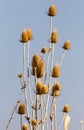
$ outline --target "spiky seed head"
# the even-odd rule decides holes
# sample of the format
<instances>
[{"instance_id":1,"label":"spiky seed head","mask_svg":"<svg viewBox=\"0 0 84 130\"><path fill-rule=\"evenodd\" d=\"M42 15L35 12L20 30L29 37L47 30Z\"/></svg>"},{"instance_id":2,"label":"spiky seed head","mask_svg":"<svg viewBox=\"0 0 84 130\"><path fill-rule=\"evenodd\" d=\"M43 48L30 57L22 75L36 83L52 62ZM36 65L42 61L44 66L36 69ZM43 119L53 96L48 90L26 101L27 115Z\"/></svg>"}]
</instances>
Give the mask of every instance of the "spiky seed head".
<instances>
[{"instance_id":1,"label":"spiky seed head","mask_svg":"<svg viewBox=\"0 0 84 130\"><path fill-rule=\"evenodd\" d=\"M53 90L51 95L54 96L59 96L60 92L59 90Z\"/></svg>"},{"instance_id":2,"label":"spiky seed head","mask_svg":"<svg viewBox=\"0 0 84 130\"><path fill-rule=\"evenodd\" d=\"M70 106L67 104L66 104L63 109L63 112L68 113L70 110Z\"/></svg>"},{"instance_id":3,"label":"spiky seed head","mask_svg":"<svg viewBox=\"0 0 84 130\"><path fill-rule=\"evenodd\" d=\"M37 119L32 119L31 124L32 122L32 126L36 126L38 123Z\"/></svg>"},{"instance_id":4,"label":"spiky seed head","mask_svg":"<svg viewBox=\"0 0 84 130\"><path fill-rule=\"evenodd\" d=\"M65 50L70 50L71 46L71 44L69 40L67 40L64 44L62 48Z\"/></svg>"},{"instance_id":5,"label":"spiky seed head","mask_svg":"<svg viewBox=\"0 0 84 130\"><path fill-rule=\"evenodd\" d=\"M38 64L40 60L40 57L37 53L33 56L32 61L32 74L35 75L36 73L36 69Z\"/></svg>"},{"instance_id":6,"label":"spiky seed head","mask_svg":"<svg viewBox=\"0 0 84 130\"><path fill-rule=\"evenodd\" d=\"M58 41L58 33L55 29L53 32L52 30L51 37L51 41L49 42L53 43L57 43Z\"/></svg>"},{"instance_id":7,"label":"spiky seed head","mask_svg":"<svg viewBox=\"0 0 84 130\"><path fill-rule=\"evenodd\" d=\"M21 72L19 75L18 73L18 78L22 78L23 76L23 74Z\"/></svg>"},{"instance_id":8,"label":"spiky seed head","mask_svg":"<svg viewBox=\"0 0 84 130\"><path fill-rule=\"evenodd\" d=\"M36 72L37 78L42 78L44 74L44 60L42 59L41 58L37 66Z\"/></svg>"},{"instance_id":9,"label":"spiky seed head","mask_svg":"<svg viewBox=\"0 0 84 130\"><path fill-rule=\"evenodd\" d=\"M58 82L54 84L52 88L52 91L58 90L59 92L61 90L61 86L59 82Z\"/></svg>"},{"instance_id":10,"label":"spiky seed head","mask_svg":"<svg viewBox=\"0 0 84 130\"><path fill-rule=\"evenodd\" d=\"M38 64L40 60L40 57L38 53L37 53L33 56L32 61L32 66L37 67Z\"/></svg>"},{"instance_id":11,"label":"spiky seed head","mask_svg":"<svg viewBox=\"0 0 84 130\"><path fill-rule=\"evenodd\" d=\"M42 94L42 82L40 80L38 83L37 81L36 88L36 92L38 95Z\"/></svg>"},{"instance_id":12,"label":"spiky seed head","mask_svg":"<svg viewBox=\"0 0 84 130\"><path fill-rule=\"evenodd\" d=\"M44 53L44 55L47 51L46 47L44 47L41 49L41 53Z\"/></svg>"},{"instance_id":13,"label":"spiky seed head","mask_svg":"<svg viewBox=\"0 0 84 130\"><path fill-rule=\"evenodd\" d=\"M28 40L32 40L33 35L32 34L32 30L30 29L26 29L27 34L28 38Z\"/></svg>"},{"instance_id":14,"label":"spiky seed head","mask_svg":"<svg viewBox=\"0 0 84 130\"><path fill-rule=\"evenodd\" d=\"M50 6L48 11L48 15L53 17L54 16L57 14L56 6L54 4Z\"/></svg>"},{"instance_id":15,"label":"spiky seed head","mask_svg":"<svg viewBox=\"0 0 84 130\"><path fill-rule=\"evenodd\" d=\"M25 107L24 103L20 103L18 109L18 114L23 115L21 114L25 114Z\"/></svg>"},{"instance_id":16,"label":"spiky seed head","mask_svg":"<svg viewBox=\"0 0 84 130\"><path fill-rule=\"evenodd\" d=\"M22 130L28 130L28 126L27 123L24 123L22 127Z\"/></svg>"},{"instance_id":17,"label":"spiky seed head","mask_svg":"<svg viewBox=\"0 0 84 130\"><path fill-rule=\"evenodd\" d=\"M43 84L42 89L42 94L44 94L48 93L48 86L45 84Z\"/></svg>"},{"instance_id":18,"label":"spiky seed head","mask_svg":"<svg viewBox=\"0 0 84 130\"><path fill-rule=\"evenodd\" d=\"M54 66L52 72L52 77L54 78L58 78L60 75L60 68L58 64Z\"/></svg>"},{"instance_id":19,"label":"spiky seed head","mask_svg":"<svg viewBox=\"0 0 84 130\"><path fill-rule=\"evenodd\" d=\"M24 29L21 34L21 40L20 41L24 43L28 42L28 37L26 29Z\"/></svg>"}]
</instances>

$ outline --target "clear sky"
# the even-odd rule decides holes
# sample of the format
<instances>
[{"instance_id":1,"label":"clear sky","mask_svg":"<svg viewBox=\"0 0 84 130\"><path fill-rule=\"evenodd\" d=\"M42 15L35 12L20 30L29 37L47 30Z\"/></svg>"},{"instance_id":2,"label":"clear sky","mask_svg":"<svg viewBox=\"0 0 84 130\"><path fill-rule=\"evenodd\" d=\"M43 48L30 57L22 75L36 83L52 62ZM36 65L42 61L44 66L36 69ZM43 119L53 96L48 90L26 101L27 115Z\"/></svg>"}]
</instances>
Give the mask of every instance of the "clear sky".
<instances>
[{"instance_id":1,"label":"clear sky","mask_svg":"<svg viewBox=\"0 0 84 130\"><path fill-rule=\"evenodd\" d=\"M34 40L32 41L30 46L31 50L31 56L34 52L39 51L40 47L46 46L49 44L47 41L49 37L49 18L46 14L46 11L51 4L55 4L57 8L57 15L53 20L53 26L57 29L59 38L59 47L61 50L60 46L62 46L65 41L69 39L71 42L71 50L68 52L66 54L62 65L61 76L60 80L62 85L62 89L61 94L57 102L58 114L59 115L61 109L65 104L69 104L71 109L70 113L71 119L69 130L79 130L80 128L80 120L84 120L84 65L84 31L84 0L30 0L0 0L0 130L5 130L6 126L7 123L11 113L12 109L15 105L17 101L17 100L21 99L20 86L20 84L17 75L19 74L18 73L22 72L22 46L20 42L19 41L21 31L25 28L31 28L33 32ZM11 126L9 130L13 130L17 129L17 124L16 120L20 119L16 115L12 121ZM60 60L60 52L58 49L58 53L59 54L55 55L57 59L55 60Z\"/></svg>"}]
</instances>

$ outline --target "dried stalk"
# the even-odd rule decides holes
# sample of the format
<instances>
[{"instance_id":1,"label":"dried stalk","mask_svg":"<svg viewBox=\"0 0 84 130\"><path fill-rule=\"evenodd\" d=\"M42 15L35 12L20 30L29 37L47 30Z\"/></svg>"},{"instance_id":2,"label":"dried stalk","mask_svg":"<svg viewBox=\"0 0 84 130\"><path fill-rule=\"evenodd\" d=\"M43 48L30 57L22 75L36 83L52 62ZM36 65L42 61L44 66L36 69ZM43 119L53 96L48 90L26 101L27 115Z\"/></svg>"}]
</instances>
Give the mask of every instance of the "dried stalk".
<instances>
[{"instance_id":1,"label":"dried stalk","mask_svg":"<svg viewBox=\"0 0 84 130\"><path fill-rule=\"evenodd\" d=\"M59 65L61 68L61 66L63 62L66 51L65 49L64 51L60 61Z\"/></svg>"},{"instance_id":2,"label":"dried stalk","mask_svg":"<svg viewBox=\"0 0 84 130\"><path fill-rule=\"evenodd\" d=\"M29 65L30 53L29 55L30 50L29 52L30 48L30 45L28 41L27 48L27 63L28 73L27 71L28 75L27 74L28 78L28 88L30 100L31 104L33 103L32 100L32 98L30 90L30 74Z\"/></svg>"},{"instance_id":3,"label":"dried stalk","mask_svg":"<svg viewBox=\"0 0 84 130\"><path fill-rule=\"evenodd\" d=\"M22 130L22 115L20 115L20 120L21 130Z\"/></svg>"},{"instance_id":4,"label":"dried stalk","mask_svg":"<svg viewBox=\"0 0 84 130\"><path fill-rule=\"evenodd\" d=\"M8 130L10 124L13 118L14 114L15 113L19 103L19 101L18 101L12 112L9 120L8 121L6 128L6 130Z\"/></svg>"},{"instance_id":5,"label":"dried stalk","mask_svg":"<svg viewBox=\"0 0 84 130\"><path fill-rule=\"evenodd\" d=\"M28 104L26 90L26 57L25 53L26 55L25 48L26 50L25 45L24 43L23 46L23 84L24 96L25 100L26 110L27 117L29 117L28 108Z\"/></svg>"},{"instance_id":6,"label":"dried stalk","mask_svg":"<svg viewBox=\"0 0 84 130\"><path fill-rule=\"evenodd\" d=\"M60 130L62 126L64 120L66 116L66 113L64 113L63 117L59 126L58 130Z\"/></svg>"}]
</instances>

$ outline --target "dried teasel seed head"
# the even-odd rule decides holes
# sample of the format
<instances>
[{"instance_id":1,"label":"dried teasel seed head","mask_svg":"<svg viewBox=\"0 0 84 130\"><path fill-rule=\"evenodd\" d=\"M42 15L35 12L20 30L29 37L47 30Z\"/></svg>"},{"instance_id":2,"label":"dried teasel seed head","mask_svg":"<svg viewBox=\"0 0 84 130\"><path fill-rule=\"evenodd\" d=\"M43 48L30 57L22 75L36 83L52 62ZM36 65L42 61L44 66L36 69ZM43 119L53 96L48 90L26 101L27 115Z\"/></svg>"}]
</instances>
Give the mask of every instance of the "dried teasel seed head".
<instances>
[{"instance_id":1,"label":"dried teasel seed head","mask_svg":"<svg viewBox=\"0 0 84 130\"><path fill-rule=\"evenodd\" d=\"M68 104L66 104L63 109L63 112L68 113L70 110L70 108Z\"/></svg>"},{"instance_id":2,"label":"dried teasel seed head","mask_svg":"<svg viewBox=\"0 0 84 130\"><path fill-rule=\"evenodd\" d=\"M52 88L56 90L60 90L59 91L61 90L61 86L59 82L56 82L53 86Z\"/></svg>"},{"instance_id":3,"label":"dried teasel seed head","mask_svg":"<svg viewBox=\"0 0 84 130\"><path fill-rule=\"evenodd\" d=\"M32 74L35 75L36 73L36 69L38 64L40 60L40 57L37 53L33 56L32 61Z\"/></svg>"},{"instance_id":4,"label":"dried teasel seed head","mask_svg":"<svg viewBox=\"0 0 84 130\"><path fill-rule=\"evenodd\" d=\"M19 75L18 73L18 78L22 78L23 76L23 74L21 72Z\"/></svg>"},{"instance_id":5,"label":"dried teasel seed head","mask_svg":"<svg viewBox=\"0 0 84 130\"><path fill-rule=\"evenodd\" d=\"M64 44L62 48L65 50L70 50L71 46L71 44L69 40L67 40Z\"/></svg>"},{"instance_id":6,"label":"dried teasel seed head","mask_svg":"<svg viewBox=\"0 0 84 130\"><path fill-rule=\"evenodd\" d=\"M40 80L38 83L37 81L36 88L36 92L38 95L42 94L42 82Z\"/></svg>"},{"instance_id":7,"label":"dried teasel seed head","mask_svg":"<svg viewBox=\"0 0 84 130\"><path fill-rule=\"evenodd\" d=\"M50 42L53 43L57 43L58 41L58 32L55 30L53 30L51 34L51 37Z\"/></svg>"},{"instance_id":8,"label":"dried teasel seed head","mask_svg":"<svg viewBox=\"0 0 84 130\"><path fill-rule=\"evenodd\" d=\"M38 123L37 119L32 119L31 124L32 122L32 126L36 126Z\"/></svg>"},{"instance_id":9,"label":"dried teasel seed head","mask_svg":"<svg viewBox=\"0 0 84 130\"><path fill-rule=\"evenodd\" d=\"M20 103L18 109L18 114L22 114L20 115L25 114L25 107L24 103Z\"/></svg>"},{"instance_id":10,"label":"dried teasel seed head","mask_svg":"<svg viewBox=\"0 0 84 130\"><path fill-rule=\"evenodd\" d=\"M60 92L59 90L53 90L52 92L52 96L59 96Z\"/></svg>"},{"instance_id":11,"label":"dried teasel seed head","mask_svg":"<svg viewBox=\"0 0 84 130\"><path fill-rule=\"evenodd\" d=\"M45 84L43 84L42 89L42 94L44 94L48 93L48 86Z\"/></svg>"},{"instance_id":12,"label":"dried teasel seed head","mask_svg":"<svg viewBox=\"0 0 84 130\"><path fill-rule=\"evenodd\" d=\"M44 53L44 55L47 51L46 47L44 47L41 49L41 53Z\"/></svg>"},{"instance_id":13,"label":"dried teasel seed head","mask_svg":"<svg viewBox=\"0 0 84 130\"><path fill-rule=\"evenodd\" d=\"M32 30L30 29L26 29L27 34L28 38L28 40L32 40L33 35L32 34Z\"/></svg>"},{"instance_id":14,"label":"dried teasel seed head","mask_svg":"<svg viewBox=\"0 0 84 130\"><path fill-rule=\"evenodd\" d=\"M32 60L32 66L37 67L38 64L40 60L40 57L37 52L33 57Z\"/></svg>"},{"instance_id":15,"label":"dried teasel seed head","mask_svg":"<svg viewBox=\"0 0 84 130\"><path fill-rule=\"evenodd\" d=\"M24 43L28 42L28 37L26 29L24 29L21 34L21 40L20 41Z\"/></svg>"},{"instance_id":16,"label":"dried teasel seed head","mask_svg":"<svg viewBox=\"0 0 84 130\"><path fill-rule=\"evenodd\" d=\"M24 123L22 127L22 130L28 130L28 126L27 123Z\"/></svg>"},{"instance_id":17,"label":"dried teasel seed head","mask_svg":"<svg viewBox=\"0 0 84 130\"><path fill-rule=\"evenodd\" d=\"M56 6L54 4L50 6L48 12L48 16L52 16L52 17L56 15L57 13Z\"/></svg>"},{"instance_id":18,"label":"dried teasel seed head","mask_svg":"<svg viewBox=\"0 0 84 130\"><path fill-rule=\"evenodd\" d=\"M52 77L54 78L58 78L60 75L60 68L58 64L54 66L52 72Z\"/></svg>"},{"instance_id":19,"label":"dried teasel seed head","mask_svg":"<svg viewBox=\"0 0 84 130\"><path fill-rule=\"evenodd\" d=\"M44 60L42 59L41 58L37 66L36 73L37 78L42 78L44 74Z\"/></svg>"}]
</instances>

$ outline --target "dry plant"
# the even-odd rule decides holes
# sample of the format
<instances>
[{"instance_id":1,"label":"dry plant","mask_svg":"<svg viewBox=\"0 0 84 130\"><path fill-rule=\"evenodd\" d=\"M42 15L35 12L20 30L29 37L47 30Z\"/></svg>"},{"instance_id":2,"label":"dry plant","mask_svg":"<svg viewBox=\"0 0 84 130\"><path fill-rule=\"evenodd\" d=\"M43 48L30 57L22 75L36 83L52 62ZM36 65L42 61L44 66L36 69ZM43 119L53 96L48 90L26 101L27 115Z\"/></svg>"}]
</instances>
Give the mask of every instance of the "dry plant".
<instances>
[{"instance_id":1,"label":"dry plant","mask_svg":"<svg viewBox=\"0 0 84 130\"><path fill-rule=\"evenodd\" d=\"M49 48L43 47L40 52L43 54L41 55L45 55L47 56L47 60L44 60L44 57L43 57L38 53L37 52L33 55L31 59L31 63L29 63L30 61L30 57L29 53L30 49L30 42L32 41L33 35L32 30L29 28L25 29L21 32L21 36L20 41L22 43L23 49L23 73L18 74L18 78L20 79L21 87L23 94L24 95L23 102L20 102L17 109L17 113L21 116L20 117L21 130L60 130L63 123L66 124L66 118L70 109L69 105L65 105L62 111L64 113L63 118L60 124L57 129L57 103L57 99L60 95L61 89L61 85L59 81L59 77L61 76L61 67L65 54L66 51L70 50L71 46L71 44L69 40L67 40L64 43L63 48L62 46L63 53L62 57L59 63L54 64L55 57L54 55L55 47L53 46L56 46L58 42L58 34L57 30L53 29L52 24L52 17L54 20L54 18L57 14L57 10L55 5L54 4L50 6L48 10L47 15L50 19L50 29L49 44ZM10 122L15 111L15 109L13 112L6 128L6 130L8 130ZM23 124L23 119L27 120L25 124ZM66 125L67 126L66 130L68 129L68 126ZM33 82L31 81L34 81L34 84L32 84ZM32 78L32 80L29 79Z\"/></svg>"}]
</instances>

